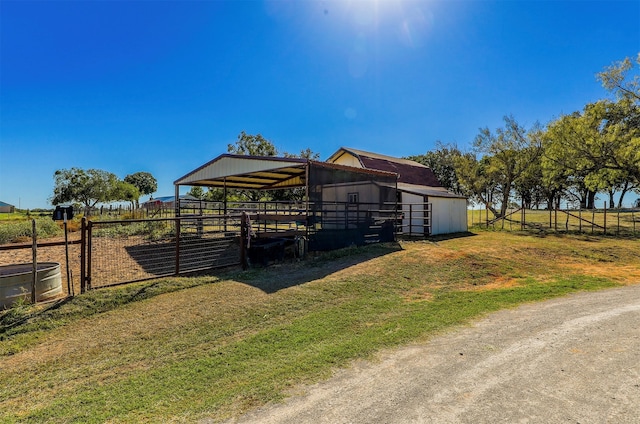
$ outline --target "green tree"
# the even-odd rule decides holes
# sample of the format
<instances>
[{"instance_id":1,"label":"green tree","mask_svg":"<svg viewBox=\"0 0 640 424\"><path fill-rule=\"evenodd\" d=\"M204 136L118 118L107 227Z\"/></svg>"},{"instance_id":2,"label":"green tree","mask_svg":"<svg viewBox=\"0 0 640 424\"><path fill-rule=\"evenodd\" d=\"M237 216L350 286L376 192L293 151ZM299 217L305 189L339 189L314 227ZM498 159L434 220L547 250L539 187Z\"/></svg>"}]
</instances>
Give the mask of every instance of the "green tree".
<instances>
[{"instance_id":1,"label":"green tree","mask_svg":"<svg viewBox=\"0 0 640 424\"><path fill-rule=\"evenodd\" d=\"M484 183L484 187L478 187L474 182L470 187L476 190L476 196L480 198L485 197L485 202L497 218L505 215L515 188L519 179L526 175L532 163L533 156L539 151L533 138L528 135L526 129L517 123L513 116L504 116L505 126L497 129L495 133L491 132L488 128L481 128L474 141L474 150L483 156L483 160L476 165L477 169L466 175L470 176L477 175ZM497 199L489 200L488 195L492 198L497 194ZM467 166L473 166L472 162L467 162ZM499 204L500 210L496 209ZM478 192L481 188L485 190Z\"/></svg>"},{"instance_id":2,"label":"green tree","mask_svg":"<svg viewBox=\"0 0 640 424\"><path fill-rule=\"evenodd\" d=\"M637 187L640 180L640 107L627 99L622 99L614 103L606 100L586 105L583 111L563 116L548 125L543 162L543 167L548 178L559 180L563 177L581 193L581 207L593 208L595 195L599 191L610 192L615 191L617 187Z\"/></svg>"},{"instance_id":3,"label":"green tree","mask_svg":"<svg viewBox=\"0 0 640 424\"><path fill-rule=\"evenodd\" d=\"M124 181L135 186L138 190L140 196L145 195L149 195L157 191L157 181L155 177L150 173L146 172L137 172L132 174L125 176ZM138 206L138 202L136 199L136 206Z\"/></svg>"},{"instance_id":4,"label":"green tree","mask_svg":"<svg viewBox=\"0 0 640 424\"><path fill-rule=\"evenodd\" d=\"M634 60L628 57L620 61L615 62L611 65L607 67L601 72L597 74L597 78L601 81L602 85L608 90L615 93L619 99L628 99L634 102L640 102L640 52Z\"/></svg>"},{"instance_id":5,"label":"green tree","mask_svg":"<svg viewBox=\"0 0 640 424\"><path fill-rule=\"evenodd\" d=\"M202 186L192 186L188 192L186 193L196 198L197 199L201 200L205 199L205 192Z\"/></svg>"},{"instance_id":6,"label":"green tree","mask_svg":"<svg viewBox=\"0 0 640 424\"><path fill-rule=\"evenodd\" d=\"M131 203L132 208L138 205L140 194L139 189L134 185L125 181L118 181L112 195L112 201L126 201Z\"/></svg>"},{"instance_id":7,"label":"green tree","mask_svg":"<svg viewBox=\"0 0 640 424\"><path fill-rule=\"evenodd\" d=\"M285 152L283 157L294 158L302 158L318 161L320 156L318 152L313 152L310 148L306 148L306 149L301 150L299 154L293 154Z\"/></svg>"},{"instance_id":8,"label":"green tree","mask_svg":"<svg viewBox=\"0 0 640 424\"><path fill-rule=\"evenodd\" d=\"M487 156L477 159L476 155L468 151L455 159L455 168L459 183L468 197L472 202L485 204L488 210L490 210L495 217L499 216L500 212L495 207L494 198L496 198L498 193L498 185L492 178L494 177L488 172L489 166L489 157Z\"/></svg>"},{"instance_id":9,"label":"green tree","mask_svg":"<svg viewBox=\"0 0 640 424\"><path fill-rule=\"evenodd\" d=\"M118 200L118 196L119 180L115 174L106 171L95 169L91 169L85 170L74 167L70 169L57 170L54 174L54 192L50 202L54 205L72 202L77 202L83 205L85 209L85 215L89 216L91 208L100 203L107 203Z\"/></svg>"},{"instance_id":10,"label":"green tree","mask_svg":"<svg viewBox=\"0 0 640 424\"><path fill-rule=\"evenodd\" d=\"M262 156L275 156L279 153L273 143L266 139L261 134L251 135L241 131L235 144L228 144L227 152L239 155Z\"/></svg>"},{"instance_id":11,"label":"green tree","mask_svg":"<svg viewBox=\"0 0 640 424\"><path fill-rule=\"evenodd\" d=\"M456 161L464 154L454 145L444 145L440 141L436 141L436 149L421 155L406 157L409 159L427 166L431 168L439 182L450 191L462 195L471 195L460 182L457 174L456 165Z\"/></svg>"},{"instance_id":12,"label":"green tree","mask_svg":"<svg viewBox=\"0 0 640 424\"><path fill-rule=\"evenodd\" d=\"M255 156L276 156L278 152L274 144L260 134L254 135L248 134L244 131L241 131L235 144L228 144L228 152L233 154ZM242 200L253 201L269 200L271 196L263 191L257 190L233 190L228 193L230 197L242 201Z\"/></svg>"}]
</instances>

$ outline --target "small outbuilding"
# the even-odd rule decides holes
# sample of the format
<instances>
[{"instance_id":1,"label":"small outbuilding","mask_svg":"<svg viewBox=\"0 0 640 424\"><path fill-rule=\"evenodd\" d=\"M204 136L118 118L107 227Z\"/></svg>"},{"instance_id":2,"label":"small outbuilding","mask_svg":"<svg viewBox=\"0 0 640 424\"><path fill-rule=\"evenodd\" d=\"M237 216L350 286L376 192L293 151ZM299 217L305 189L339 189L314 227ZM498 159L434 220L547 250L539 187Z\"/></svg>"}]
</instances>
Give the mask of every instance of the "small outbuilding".
<instances>
[{"instance_id":1,"label":"small outbuilding","mask_svg":"<svg viewBox=\"0 0 640 424\"><path fill-rule=\"evenodd\" d=\"M15 212L15 206L12 205L4 202L0 201L0 213L11 213Z\"/></svg>"},{"instance_id":2,"label":"small outbuilding","mask_svg":"<svg viewBox=\"0 0 640 424\"><path fill-rule=\"evenodd\" d=\"M402 211L402 232L411 235L435 235L468 231L467 216L467 201L466 197L450 192L441 185L431 168L417 162L346 147L342 147L331 156L326 162L359 168L397 173L398 203Z\"/></svg>"}]
</instances>

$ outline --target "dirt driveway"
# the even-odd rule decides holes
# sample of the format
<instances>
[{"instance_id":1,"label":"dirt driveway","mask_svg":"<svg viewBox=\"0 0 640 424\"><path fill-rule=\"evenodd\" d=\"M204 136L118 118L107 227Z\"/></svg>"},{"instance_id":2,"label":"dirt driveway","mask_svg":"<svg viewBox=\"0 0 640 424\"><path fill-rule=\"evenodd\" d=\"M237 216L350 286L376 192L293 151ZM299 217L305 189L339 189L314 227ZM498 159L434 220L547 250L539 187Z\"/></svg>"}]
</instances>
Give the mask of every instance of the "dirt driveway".
<instances>
[{"instance_id":1,"label":"dirt driveway","mask_svg":"<svg viewBox=\"0 0 640 424\"><path fill-rule=\"evenodd\" d=\"M356 363L352 368L339 372L331 379L311 387L301 388L299 394L280 405L270 406L240 418L237 423L568 423L640 423L640 285L594 293L584 293L495 313L471 325L433 339L424 345L407 347L384 354L377 361Z\"/></svg>"}]
</instances>

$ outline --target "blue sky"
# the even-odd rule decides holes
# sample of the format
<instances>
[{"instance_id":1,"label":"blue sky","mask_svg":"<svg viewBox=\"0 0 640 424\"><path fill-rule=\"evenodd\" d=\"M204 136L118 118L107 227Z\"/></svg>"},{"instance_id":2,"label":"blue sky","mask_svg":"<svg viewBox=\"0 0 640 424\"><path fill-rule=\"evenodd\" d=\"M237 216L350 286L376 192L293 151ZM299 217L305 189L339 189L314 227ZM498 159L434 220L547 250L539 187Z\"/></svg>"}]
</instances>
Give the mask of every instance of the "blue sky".
<instances>
[{"instance_id":1,"label":"blue sky","mask_svg":"<svg viewBox=\"0 0 640 424\"><path fill-rule=\"evenodd\" d=\"M152 1L57 1L1 0L0 5L0 200L25 208L50 207L54 170L74 167L103 169L122 177L141 170L152 173L159 181L157 196L173 194L173 181L224 152L241 131L265 136L282 152L296 153L309 147L324 160L342 145L395 156L419 155L433 149L437 140L467 149L481 127L501 127L503 115L511 114L526 127L581 109L585 104L608 96L594 75L612 62L640 52L640 1L462 1L364 1Z\"/></svg>"}]
</instances>

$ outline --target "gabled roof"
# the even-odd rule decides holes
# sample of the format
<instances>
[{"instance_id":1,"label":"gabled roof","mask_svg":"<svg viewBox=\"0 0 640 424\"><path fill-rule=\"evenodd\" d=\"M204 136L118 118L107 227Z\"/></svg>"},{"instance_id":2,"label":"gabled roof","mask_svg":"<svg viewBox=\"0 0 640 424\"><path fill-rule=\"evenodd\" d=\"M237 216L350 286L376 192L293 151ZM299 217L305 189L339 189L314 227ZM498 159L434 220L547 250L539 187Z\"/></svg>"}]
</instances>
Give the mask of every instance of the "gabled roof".
<instances>
[{"instance_id":1,"label":"gabled roof","mask_svg":"<svg viewBox=\"0 0 640 424\"><path fill-rule=\"evenodd\" d=\"M351 148L342 147L327 159L327 163L336 161L343 155L347 154L356 157L364 169L379 170L398 174L398 182L425 186L434 187L442 187L432 170L428 167L415 161L388 156Z\"/></svg>"},{"instance_id":2,"label":"gabled roof","mask_svg":"<svg viewBox=\"0 0 640 424\"><path fill-rule=\"evenodd\" d=\"M0 201L0 207L13 207L15 206L2 201Z\"/></svg>"}]
</instances>

